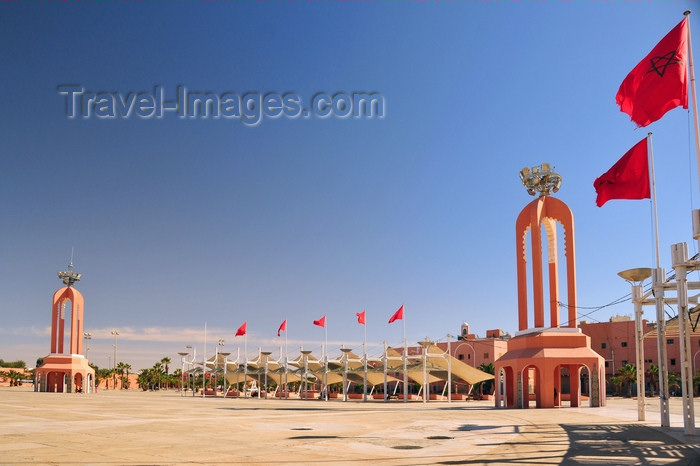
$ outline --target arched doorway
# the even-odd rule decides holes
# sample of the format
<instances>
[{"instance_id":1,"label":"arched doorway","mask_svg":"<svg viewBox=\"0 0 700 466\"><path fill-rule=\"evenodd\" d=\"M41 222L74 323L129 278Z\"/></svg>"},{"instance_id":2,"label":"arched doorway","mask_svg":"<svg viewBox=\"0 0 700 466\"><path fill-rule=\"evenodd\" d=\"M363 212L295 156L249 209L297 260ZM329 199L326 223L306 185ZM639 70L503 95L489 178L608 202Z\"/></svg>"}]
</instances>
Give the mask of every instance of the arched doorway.
<instances>
[{"instance_id":1,"label":"arched doorway","mask_svg":"<svg viewBox=\"0 0 700 466\"><path fill-rule=\"evenodd\" d=\"M541 405L541 372L536 365L529 365L524 367L521 375L522 379L523 395L522 393L523 399L522 406L525 408L534 407L539 408Z\"/></svg>"},{"instance_id":2,"label":"arched doorway","mask_svg":"<svg viewBox=\"0 0 700 466\"><path fill-rule=\"evenodd\" d=\"M49 392L60 393L64 391L65 387L65 381L64 372L52 371L47 374L46 379L47 386L46 387L46 391Z\"/></svg>"},{"instance_id":3,"label":"arched doorway","mask_svg":"<svg viewBox=\"0 0 700 466\"><path fill-rule=\"evenodd\" d=\"M571 366L567 365L560 365L555 368L554 375L554 407L571 406L572 393L571 372Z\"/></svg>"},{"instance_id":4,"label":"arched doorway","mask_svg":"<svg viewBox=\"0 0 700 466\"><path fill-rule=\"evenodd\" d=\"M82 393L84 389L83 386L83 375L80 373L75 373L73 382L74 390L77 393Z\"/></svg>"}]
</instances>

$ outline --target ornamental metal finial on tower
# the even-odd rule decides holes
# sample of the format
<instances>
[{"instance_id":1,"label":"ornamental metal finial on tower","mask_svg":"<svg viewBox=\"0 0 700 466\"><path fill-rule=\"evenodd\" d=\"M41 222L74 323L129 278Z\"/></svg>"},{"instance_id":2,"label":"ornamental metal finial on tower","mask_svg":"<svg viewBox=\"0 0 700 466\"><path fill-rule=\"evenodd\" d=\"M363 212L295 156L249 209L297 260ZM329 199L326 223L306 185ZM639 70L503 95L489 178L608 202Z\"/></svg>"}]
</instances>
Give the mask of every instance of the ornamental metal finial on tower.
<instances>
[{"instance_id":1,"label":"ornamental metal finial on tower","mask_svg":"<svg viewBox=\"0 0 700 466\"><path fill-rule=\"evenodd\" d=\"M551 168L549 163L542 163L541 165L530 168L525 167L520 172L520 177L523 185L527 188L527 192L533 196L538 192L540 197L555 193L559 190L562 180L561 176Z\"/></svg>"},{"instance_id":2,"label":"ornamental metal finial on tower","mask_svg":"<svg viewBox=\"0 0 700 466\"><path fill-rule=\"evenodd\" d=\"M63 283L69 287L73 285L73 284L81 279L81 274L73 271L73 250L72 248L71 257L67 271L59 271L58 276L63 282Z\"/></svg>"}]
</instances>

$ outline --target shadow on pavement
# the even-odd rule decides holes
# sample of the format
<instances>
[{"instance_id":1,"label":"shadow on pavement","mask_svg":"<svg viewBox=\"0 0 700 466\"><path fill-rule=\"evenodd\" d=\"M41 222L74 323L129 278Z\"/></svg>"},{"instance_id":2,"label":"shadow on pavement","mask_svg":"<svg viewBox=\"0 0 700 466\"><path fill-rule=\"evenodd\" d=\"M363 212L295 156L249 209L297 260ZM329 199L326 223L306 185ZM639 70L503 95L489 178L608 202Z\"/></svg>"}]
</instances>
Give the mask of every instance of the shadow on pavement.
<instances>
[{"instance_id":1,"label":"shadow on pavement","mask_svg":"<svg viewBox=\"0 0 700 466\"><path fill-rule=\"evenodd\" d=\"M629 424L595 425L572 425L562 424L561 427L566 431L570 441L570 447L563 464L590 464L594 461L600 464L651 464L696 465L700 464L700 454L690 446L660 431L645 426Z\"/></svg>"},{"instance_id":2,"label":"shadow on pavement","mask_svg":"<svg viewBox=\"0 0 700 466\"><path fill-rule=\"evenodd\" d=\"M550 464L558 459L560 465L700 465L700 455L692 445L684 443L658 430L641 425L627 424L588 425L584 424L560 424L522 429L526 435L515 441L503 443L493 442L494 449L483 455L469 459L444 461L438 464Z\"/></svg>"}]
</instances>

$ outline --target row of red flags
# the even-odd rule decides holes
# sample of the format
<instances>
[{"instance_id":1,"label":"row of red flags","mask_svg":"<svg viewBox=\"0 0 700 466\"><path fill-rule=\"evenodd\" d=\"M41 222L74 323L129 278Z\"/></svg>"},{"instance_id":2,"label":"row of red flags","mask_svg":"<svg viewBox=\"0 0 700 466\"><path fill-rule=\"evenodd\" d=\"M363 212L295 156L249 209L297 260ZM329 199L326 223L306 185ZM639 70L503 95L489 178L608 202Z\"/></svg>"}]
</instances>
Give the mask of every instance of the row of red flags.
<instances>
[{"instance_id":1,"label":"row of red flags","mask_svg":"<svg viewBox=\"0 0 700 466\"><path fill-rule=\"evenodd\" d=\"M398 320L404 320L404 305L403 305L389 318L388 323L390 324ZM358 320L358 324L366 325L366 311L355 313ZM244 336L247 332L247 322L244 322L238 329L235 334L235 336ZM326 324L326 315L317 320L313 320L313 325L319 326L325 328ZM287 320L285 319L278 328L277 336L279 337L282 331L287 331Z\"/></svg>"},{"instance_id":2,"label":"row of red flags","mask_svg":"<svg viewBox=\"0 0 700 466\"><path fill-rule=\"evenodd\" d=\"M667 34L651 51L645 58L636 65L623 81L616 95L616 101L622 112L629 114L638 127L644 127L664 116L666 112L679 106L688 109L687 61L688 57L688 26L686 17ZM633 147L605 173L593 181L597 195L596 204L600 207L612 199L643 199L650 198L650 191L647 142L646 137Z\"/></svg>"}]
</instances>

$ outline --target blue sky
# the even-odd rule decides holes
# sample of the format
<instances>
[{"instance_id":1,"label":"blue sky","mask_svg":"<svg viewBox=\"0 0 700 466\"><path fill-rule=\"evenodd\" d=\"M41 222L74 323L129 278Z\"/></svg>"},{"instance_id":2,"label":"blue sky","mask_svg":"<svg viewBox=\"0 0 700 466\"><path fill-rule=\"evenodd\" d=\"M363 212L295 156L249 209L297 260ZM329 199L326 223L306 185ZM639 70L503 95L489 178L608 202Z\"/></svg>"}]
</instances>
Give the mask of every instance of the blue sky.
<instances>
[{"instance_id":1,"label":"blue sky","mask_svg":"<svg viewBox=\"0 0 700 466\"><path fill-rule=\"evenodd\" d=\"M662 264L670 270L670 244L686 241L694 254L690 211L697 207L698 187L690 113L678 108L647 128L639 129L615 105L615 94L623 78L681 18L690 1L476 2L64 2L3 3L0 18L2 165L0 175L3 296L0 359L33 361L49 352L50 299L75 247L74 265L84 278L76 287L86 296L85 330L91 331L90 360L106 367L113 350L110 329L119 328L119 359L141 369L192 344L201 356L206 322L209 351L220 337L234 354L243 341L233 333L247 320L249 353L280 348L277 327L287 318L290 354L303 345L319 354L325 333L311 322L327 314L329 349L360 346L364 335L354 313L367 310L367 339L373 353L385 342L401 345L402 323L386 324L389 317L404 303L408 342L429 338L443 341L465 321L482 337L489 328L517 332L514 222L520 210L532 200L520 183L518 171L549 161L564 178L558 197L570 206L575 215L579 316L588 321L607 321L612 314L632 314L630 302L590 312L629 293L629 286L615 274L627 268L654 265L650 201L613 201L597 209L592 182L650 130L654 133ZM149 93L158 85L172 101L179 87L210 93L296 93L306 108L316 93L377 93L384 97L383 118L265 118L255 127L230 118L179 118L172 112L160 118L67 118L66 99L56 87L73 84L92 92ZM697 12L691 15L691 29L700 35Z\"/></svg>"}]
</instances>

